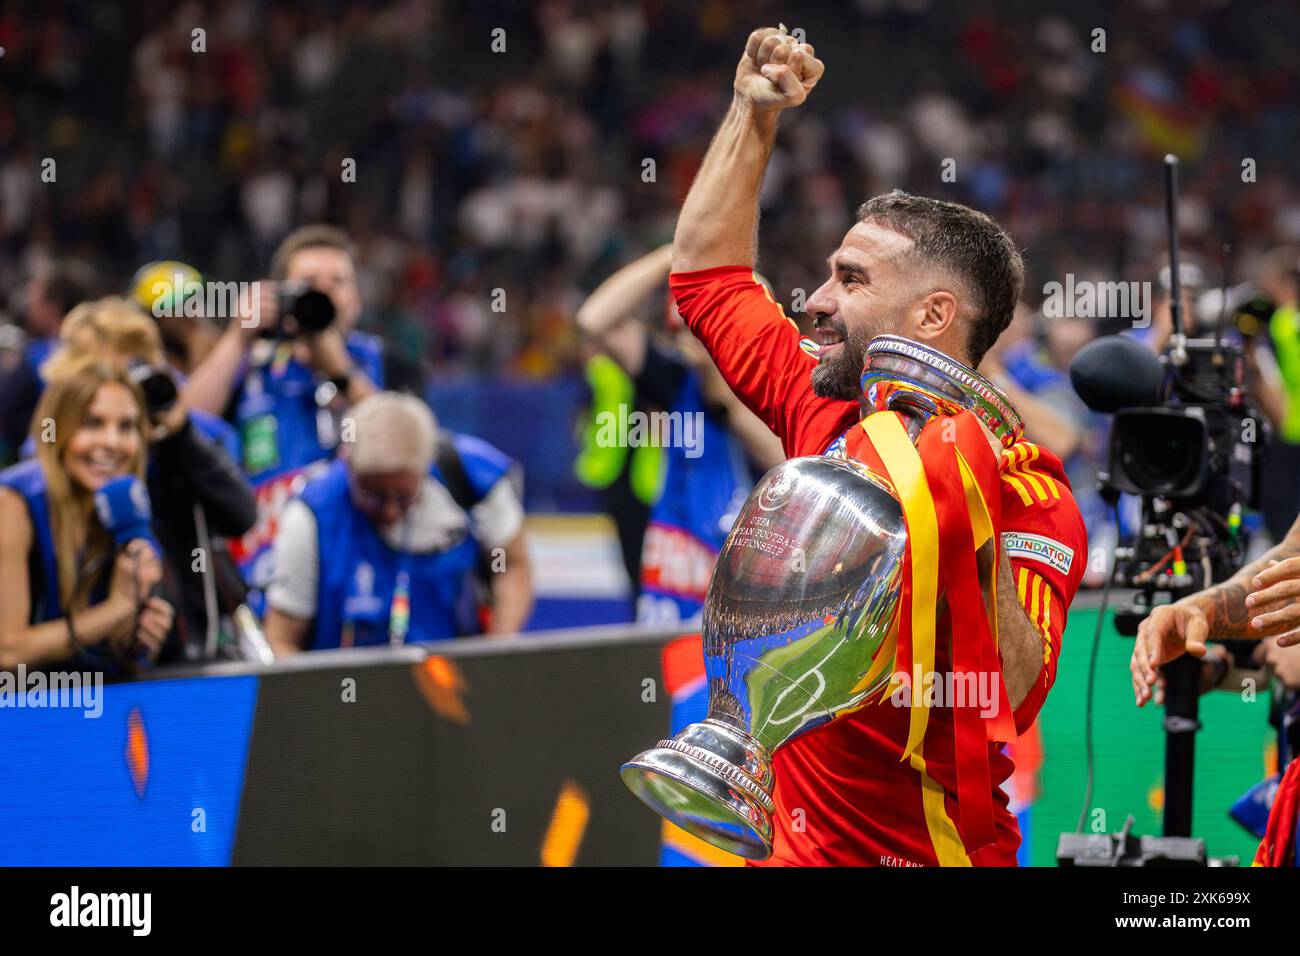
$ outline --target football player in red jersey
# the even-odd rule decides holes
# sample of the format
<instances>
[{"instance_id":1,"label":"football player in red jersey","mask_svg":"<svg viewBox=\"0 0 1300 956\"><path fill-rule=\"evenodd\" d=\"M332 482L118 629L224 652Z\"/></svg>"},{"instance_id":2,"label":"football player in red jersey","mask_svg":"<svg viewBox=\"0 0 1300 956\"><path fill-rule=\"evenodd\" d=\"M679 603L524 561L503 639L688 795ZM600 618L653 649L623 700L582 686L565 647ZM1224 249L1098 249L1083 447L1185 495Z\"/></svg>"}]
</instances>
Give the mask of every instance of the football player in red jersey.
<instances>
[{"instance_id":1,"label":"football player in red jersey","mask_svg":"<svg viewBox=\"0 0 1300 956\"><path fill-rule=\"evenodd\" d=\"M869 200L829 261L829 279L806 301L818 348L808 349L795 324L751 274L755 265L758 196L782 109L800 106L825 72L812 47L769 27L751 33L736 70L733 100L684 203L674 236L671 284L680 311L737 395L777 434L789 456L824 454L860 420L859 381L866 346L876 334L900 334L943 352L973 368L1009 323L1023 283L1023 264L1014 243L992 219L965 206L895 192ZM824 725L787 743L773 755L776 784L772 865L1014 865L1020 835L1001 786L1013 767L998 744L988 743L997 838L981 847L967 847L961 839L951 711L933 716L920 753L906 754L908 710L885 701ZM1046 449L1023 440L1001 454L1002 564L997 577L998 646L1005 688L1019 733L1031 726L1054 680L1065 618L1086 564L1086 532L1059 459ZM936 678L952 668L946 647L953 623L943 610L937 626Z\"/></svg>"}]
</instances>

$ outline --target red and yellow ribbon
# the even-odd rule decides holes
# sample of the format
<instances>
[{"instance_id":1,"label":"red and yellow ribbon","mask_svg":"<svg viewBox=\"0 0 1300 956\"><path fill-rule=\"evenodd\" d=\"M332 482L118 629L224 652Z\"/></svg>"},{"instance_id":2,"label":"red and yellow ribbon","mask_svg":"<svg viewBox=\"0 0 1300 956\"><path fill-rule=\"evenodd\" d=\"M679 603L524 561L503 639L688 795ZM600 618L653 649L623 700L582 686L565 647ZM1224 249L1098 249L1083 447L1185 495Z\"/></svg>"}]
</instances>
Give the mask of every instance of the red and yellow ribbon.
<instances>
[{"instance_id":1,"label":"red and yellow ribbon","mask_svg":"<svg viewBox=\"0 0 1300 956\"><path fill-rule=\"evenodd\" d=\"M1014 720L1004 686L997 644L996 579L1000 550L999 461L975 415L967 412L950 419L935 419L923 428L914 446L896 413L877 413L862 420L860 433L867 441L850 441L846 452L873 465L877 459L898 496L908 532L899 612L897 669L901 674L935 675L936 639L939 594L946 596L952 625L950 655L955 686L978 687L981 674L995 690L994 714L983 715L979 701L960 694L953 702L954 752L957 781L958 831L968 852L995 840L993 791L988 742L1015 739ZM908 736L901 759L919 754L929 723L929 703L920 688L912 687ZM988 607L981 590L977 551L992 541L993 575Z\"/></svg>"}]
</instances>

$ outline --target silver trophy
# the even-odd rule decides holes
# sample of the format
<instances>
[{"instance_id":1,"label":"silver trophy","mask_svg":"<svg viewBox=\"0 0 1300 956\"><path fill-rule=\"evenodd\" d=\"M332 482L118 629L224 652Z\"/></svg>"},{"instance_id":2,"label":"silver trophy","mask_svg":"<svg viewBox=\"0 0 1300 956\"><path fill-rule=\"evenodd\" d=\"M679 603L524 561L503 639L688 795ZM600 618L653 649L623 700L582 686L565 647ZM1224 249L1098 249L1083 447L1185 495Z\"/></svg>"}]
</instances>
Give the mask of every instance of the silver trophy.
<instances>
[{"instance_id":1,"label":"silver trophy","mask_svg":"<svg viewBox=\"0 0 1300 956\"><path fill-rule=\"evenodd\" d=\"M677 826L714 845L742 857L761 860L772 854L773 775L771 753L789 740L865 705L888 686L894 670L894 642L906 532L901 506L886 482L860 462L844 457L842 438L825 455L794 458L772 469L758 483L739 512L716 562L703 611L703 645L709 692L709 716L633 758L620 769L623 780L636 796ZM867 347L862 382L863 416L887 409L904 412L907 431L914 442L928 419L971 409L1007 448L1019 438L1024 425L1004 394L975 371L930 348L897 336L879 336Z\"/></svg>"}]
</instances>

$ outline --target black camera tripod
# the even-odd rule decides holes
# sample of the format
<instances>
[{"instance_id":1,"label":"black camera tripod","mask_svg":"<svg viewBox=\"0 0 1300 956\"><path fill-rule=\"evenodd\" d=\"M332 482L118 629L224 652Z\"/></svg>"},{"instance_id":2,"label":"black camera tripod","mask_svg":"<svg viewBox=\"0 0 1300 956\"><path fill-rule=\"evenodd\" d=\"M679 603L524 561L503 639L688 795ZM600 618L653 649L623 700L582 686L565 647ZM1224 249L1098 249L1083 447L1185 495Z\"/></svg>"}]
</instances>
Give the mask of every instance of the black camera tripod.
<instances>
[{"instance_id":1,"label":"black camera tripod","mask_svg":"<svg viewBox=\"0 0 1300 956\"><path fill-rule=\"evenodd\" d=\"M1204 840L1192 837L1196 733L1200 730L1199 711L1201 660L1185 654L1162 667L1164 682L1165 781L1161 837L1131 837L1132 816L1119 834L1084 834L1082 815L1078 832L1062 834L1057 848L1060 865L1125 866L1208 866ZM1233 574L1243 563L1246 540L1234 534L1221 538L1218 523L1206 521L1203 510L1149 509L1144 501L1143 530L1131 546L1115 550L1116 563L1108 583L1094 641L1100 641L1110 589L1114 585L1137 589L1130 602L1115 609L1114 626L1121 636L1135 637L1141 623L1159 603L1177 601ZM1118 495L1103 482L1103 496L1117 501ZM1088 793L1091 800L1091 773Z\"/></svg>"},{"instance_id":2,"label":"black camera tripod","mask_svg":"<svg viewBox=\"0 0 1300 956\"><path fill-rule=\"evenodd\" d=\"M1057 850L1057 865L1103 867L1172 866L1203 867L1209 864L1203 840L1191 836L1195 746L1195 733L1200 729L1199 710L1200 661L1186 654L1162 668L1165 678L1165 794L1162 835L1158 837L1132 835L1133 818L1130 814L1119 833L1090 834L1081 832L1061 833ZM1191 588L1151 588L1139 592L1140 600L1115 610L1115 626L1122 636L1135 636L1139 625L1153 607L1152 597L1168 594L1173 601L1191 592ZM1099 619L1099 629L1105 624Z\"/></svg>"},{"instance_id":3,"label":"black camera tripod","mask_svg":"<svg viewBox=\"0 0 1300 956\"><path fill-rule=\"evenodd\" d=\"M1190 837L1192 832L1193 790L1195 763L1195 735L1201 728L1199 709L1201 659L1185 654L1162 667L1165 684L1164 698L1165 776L1162 834L1166 837ZM1139 592L1147 598L1145 603L1116 608L1115 629L1126 638L1136 636L1139 625L1155 605L1150 600L1157 595L1167 595L1172 603L1192 592L1189 588L1160 588L1147 592Z\"/></svg>"}]
</instances>

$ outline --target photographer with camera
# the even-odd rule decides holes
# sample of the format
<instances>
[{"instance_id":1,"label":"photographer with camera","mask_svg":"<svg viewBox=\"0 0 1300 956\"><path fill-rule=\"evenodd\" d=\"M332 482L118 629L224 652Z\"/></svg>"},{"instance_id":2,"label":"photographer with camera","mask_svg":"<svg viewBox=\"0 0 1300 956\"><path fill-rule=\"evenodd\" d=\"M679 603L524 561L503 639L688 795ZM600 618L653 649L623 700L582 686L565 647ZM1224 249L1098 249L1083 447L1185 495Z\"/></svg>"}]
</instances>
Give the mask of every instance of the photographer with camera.
<instances>
[{"instance_id":1,"label":"photographer with camera","mask_svg":"<svg viewBox=\"0 0 1300 956\"><path fill-rule=\"evenodd\" d=\"M148 419L140 389L119 366L90 359L67 369L44 390L34 418L35 458L0 472L0 606L0 669L57 666L66 662L108 672L131 672L157 659L174 623L174 605L159 592L164 570L146 522L138 520L148 509L144 486Z\"/></svg>"},{"instance_id":2,"label":"photographer with camera","mask_svg":"<svg viewBox=\"0 0 1300 956\"><path fill-rule=\"evenodd\" d=\"M243 468L255 484L331 457L338 441L327 415L359 401L383 387L383 354L378 339L354 331L362 309L351 243L340 230L322 225L302 227L289 235L273 255L271 281L254 284L233 321L184 386L189 405L225 417L239 428L244 447Z\"/></svg>"},{"instance_id":3,"label":"photographer with camera","mask_svg":"<svg viewBox=\"0 0 1300 956\"><path fill-rule=\"evenodd\" d=\"M523 510L512 475L516 465L482 440L440 432L429 406L416 397L383 391L361 402L350 413L356 431L338 458L286 505L275 542L275 578L267 593L266 636L278 657L308 650L438 640L479 633L510 634L523 630L533 606L530 559L527 552ZM490 597L490 619L483 625L479 592L485 578Z\"/></svg>"},{"instance_id":4,"label":"photographer with camera","mask_svg":"<svg viewBox=\"0 0 1300 956\"><path fill-rule=\"evenodd\" d=\"M384 387L384 354L379 339L354 330L362 309L352 245L342 231L324 224L301 227L285 238L273 256L270 281L254 283L241 300L240 310L182 389L187 405L222 417L236 425L242 442L242 469L254 485L258 516L254 529L231 546L247 583L254 588L253 605L262 611L261 591L272 580L271 548L281 507L306 480L321 472L334 456L340 438L338 422L346 408Z\"/></svg>"},{"instance_id":5,"label":"photographer with camera","mask_svg":"<svg viewBox=\"0 0 1300 956\"><path fill-rule=\"evenodd\" d=\"M227 422L201 411L189 410L180 398L176 375L166 364L160 331L153 320L125 298L109 297L77 306L66 317L60 331L60 347L42 369L48 380L54 380L90 357L101 357L123 369L142 394L147 414L148 462L146 481L156 518L154 525L179 601L175 641L163 649L162 659L201 659L215 653L217 620L243 600L243 586L223 539L245 534L256 520L256 507L251 488L233 460L238 453L237 436ZM203 554L202 566L195 567L195 553Z\"/></svg>"}]
</instances>

